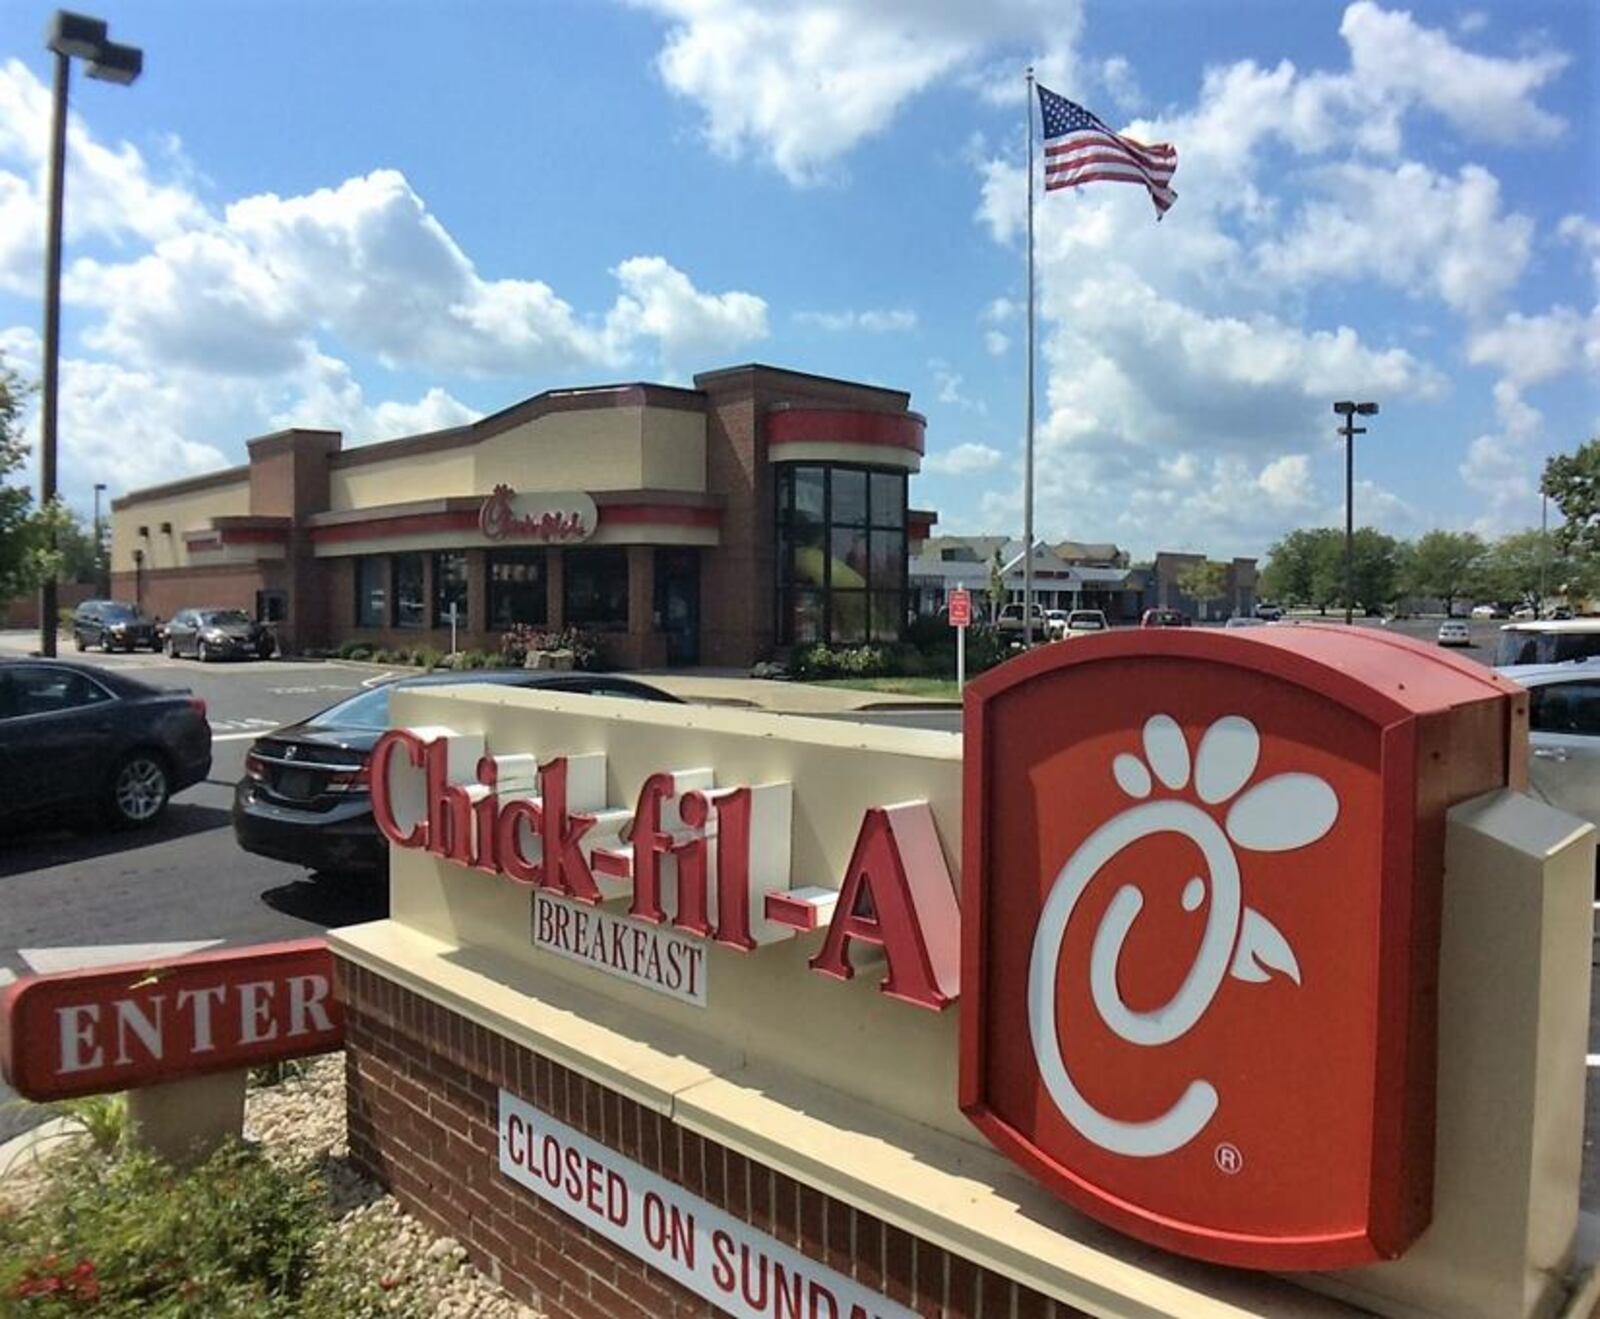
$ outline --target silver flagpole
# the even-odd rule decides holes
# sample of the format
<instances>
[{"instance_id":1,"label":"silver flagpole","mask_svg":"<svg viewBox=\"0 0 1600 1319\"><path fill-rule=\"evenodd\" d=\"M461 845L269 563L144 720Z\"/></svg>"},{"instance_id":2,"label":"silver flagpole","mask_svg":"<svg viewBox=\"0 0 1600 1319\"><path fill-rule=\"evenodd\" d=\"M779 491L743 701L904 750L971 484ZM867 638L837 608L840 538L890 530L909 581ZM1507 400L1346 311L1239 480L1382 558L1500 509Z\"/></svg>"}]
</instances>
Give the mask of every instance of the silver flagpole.
<instances>
[{"instance_id":1,"label":"silver flagpole","mask_svg":"<svg viewBox=\"0 0 1600 1319\"><path fill-rule=\"evenodd\" d=\"M1024 644L1031 646L1033 638L1033 594L1034 491L1035 363L1034 201L1033 158L1034 68L1030 64L1026 72L1027 161L1027 300L1024 506L1025 510L1024 563Z\"/></svg>"}]
</instances>

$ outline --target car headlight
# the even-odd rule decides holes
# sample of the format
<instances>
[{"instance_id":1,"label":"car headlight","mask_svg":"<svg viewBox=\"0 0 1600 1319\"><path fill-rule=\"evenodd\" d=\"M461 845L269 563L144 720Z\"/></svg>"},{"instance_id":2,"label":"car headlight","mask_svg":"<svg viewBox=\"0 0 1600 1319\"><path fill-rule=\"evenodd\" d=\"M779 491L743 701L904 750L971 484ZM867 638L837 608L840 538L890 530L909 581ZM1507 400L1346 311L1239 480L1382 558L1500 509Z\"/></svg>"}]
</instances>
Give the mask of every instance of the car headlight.
<instances>
[{"instance_id":1,"label":"car headlight","mask_svg":"<svg viewBox=\"0 0 1600 1319\"><path fill-rule=\"evenodd\" d=\"M202 634L207 641L224 642L228 639L226 634L221 629L209 629Z\"/></svg>"}]
</instances>

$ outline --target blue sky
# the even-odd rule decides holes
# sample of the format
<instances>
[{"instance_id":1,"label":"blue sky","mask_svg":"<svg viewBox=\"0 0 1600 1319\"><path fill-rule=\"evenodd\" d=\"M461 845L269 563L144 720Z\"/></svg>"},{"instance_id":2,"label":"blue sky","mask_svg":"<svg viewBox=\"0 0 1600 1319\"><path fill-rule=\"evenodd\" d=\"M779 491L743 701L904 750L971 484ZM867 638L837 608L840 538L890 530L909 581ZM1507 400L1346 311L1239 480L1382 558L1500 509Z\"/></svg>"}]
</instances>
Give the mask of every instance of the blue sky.
<instances>
[{"instance_id":1,"label":"blue sky","mask_svg":"<svg viewBox=\"0 0 1600 1319\"><path fill-rule=\"evenodd\" d=\"M748 0L336 4L233 2L102 4L115 36L146 48L146 76L131 89L74 81L61 469L64 492L82 509L95 479L117 491L241 460L245 438L290 422L340 427L350 444L453 423L548 388L631 378L685 381L697 371L754 359L906 387L928 419L929 462L913 493L951 532L1019 530L1023 373L1023 64L1131 134L1177 145L1179 202L1161 225L1135 189L1105 185L1039 197L1039 531L1127 546L1257 554L1287 528L1339 519L1343 464L1329 403L1347 395L1382 403L1359 455L1358 518L1404 535L1440 525L1500 532L1534 523L1541 460L1600 430L1600 210L1595 203L1598 22L1582 1L1431 5L880 0L872 6ZM25 373L37 370L48 6L13 2L0 15L0 350Z\"/></svg>"}]
</instances>

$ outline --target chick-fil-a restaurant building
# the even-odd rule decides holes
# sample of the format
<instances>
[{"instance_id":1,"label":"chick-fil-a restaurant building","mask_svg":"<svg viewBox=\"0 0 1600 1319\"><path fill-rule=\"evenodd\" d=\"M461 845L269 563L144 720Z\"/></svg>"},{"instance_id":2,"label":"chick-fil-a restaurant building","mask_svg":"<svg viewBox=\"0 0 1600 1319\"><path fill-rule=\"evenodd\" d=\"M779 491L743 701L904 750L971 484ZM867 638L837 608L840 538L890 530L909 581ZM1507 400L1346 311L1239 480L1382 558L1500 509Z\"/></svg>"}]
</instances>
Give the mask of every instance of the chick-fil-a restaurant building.
<instances>
[{"instance_id":1,"label":"chick-fil-a restaurant building","mask_svg":"<svg viewBox=\"0 0 1600 1319\"><path fill-rule=\"evenodd\" d=\"M906 624L906 555L934 518L908 508L907 479L919 470L926 426L905 392L757 364L697 374L691 388L638 383L547 391L475 422L445 430L347 447L339 431L296 428L252 439L244 465L126 494L113 502L113 592L164 618L185 607L238 608L273 624L285 649L357 642L448 650L453 632L458 647L493 649L512 624L596 633L610 661L629 666L749 664L791 644L897 640Z\"/></svg>"}]
</instances>

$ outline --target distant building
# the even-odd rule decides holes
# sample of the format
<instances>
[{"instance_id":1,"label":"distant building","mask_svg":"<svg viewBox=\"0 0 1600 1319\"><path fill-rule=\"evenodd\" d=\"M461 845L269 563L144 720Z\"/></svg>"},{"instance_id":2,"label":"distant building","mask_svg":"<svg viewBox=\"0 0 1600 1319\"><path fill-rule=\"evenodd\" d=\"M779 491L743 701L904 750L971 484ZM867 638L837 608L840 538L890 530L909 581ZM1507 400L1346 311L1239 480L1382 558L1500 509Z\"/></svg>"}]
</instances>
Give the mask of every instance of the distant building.
<instances>
[{"instance_id":1,"label":"distant building","mask_svg":"<svg viewBox=\"0 0 1600 1319\"><path fill-rule=\"evenodd\" d=\"M1156 556L1153 576L1154 606L1176 609L1198 621L1218 620L1233 616L1253 614L1257 603L1258 577L1255 558L1236 558L1224 562L1226 573L1223 594L1213 600L1201 601L1183 591L1179 585L1179 579L1187 568L1208 561L1204 554L1160 551Z\"/></svg>"},{"instance_id":2,"label":"distant building","mask_svg":"<svg viewBox=\"0 0 1600 1319\"><path fill-rule=\"evenodd\" d=\"M1034 600L1045 609L1101 608L1112 621L1136 621L1144 605L1145 575L1129 567L1129 555L1114 545L1065 541L1053 546L1041 540L1033 546ZM1023 599L1026 566L1023 541L999 536L940 536L928 538L909 562L908 579L914 607L919 613L936 615L945 607L950 591L962 586L973 593L979 612L988 612L990 584L998 561L1007 603Z\"/></svg>"}]
</instances>

